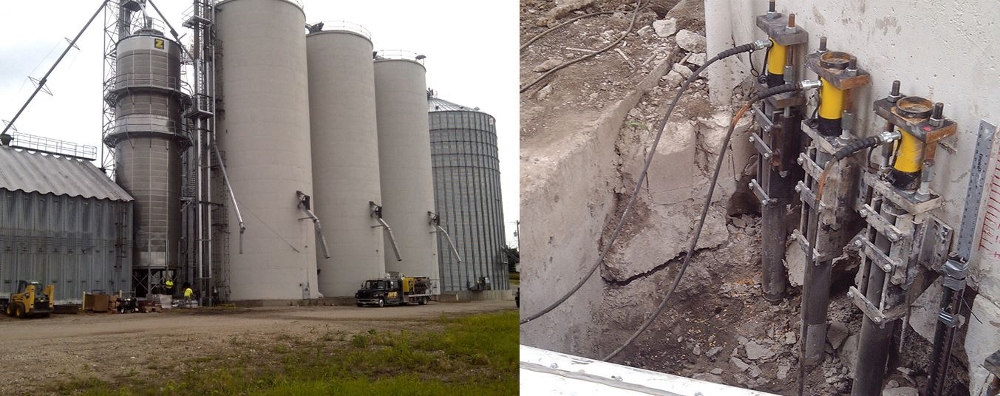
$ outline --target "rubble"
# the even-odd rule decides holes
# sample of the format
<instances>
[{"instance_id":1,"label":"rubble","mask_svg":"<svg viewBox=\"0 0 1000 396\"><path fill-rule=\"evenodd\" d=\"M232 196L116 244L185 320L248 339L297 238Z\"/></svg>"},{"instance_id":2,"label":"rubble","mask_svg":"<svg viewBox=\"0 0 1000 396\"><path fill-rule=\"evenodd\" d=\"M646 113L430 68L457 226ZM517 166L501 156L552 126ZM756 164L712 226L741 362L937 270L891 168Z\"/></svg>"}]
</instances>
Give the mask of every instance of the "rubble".
<instances>
[{"instance_id":1,"label":"rubble","mask_svg":"<svg viewBox=\"0 0 1000 396\"><path fill-rule=\"evenodd\" d=\"M699 34L686 29L681 29L676 34L675 39L678 46L688 52L697 53L705 52L707 48L707 42L705 37Z\"/></svg>"},{"instance_id":2,"label":"rubble","mask_svg":"<svg viewBox=\"0 0 1000 396\"><path fill-rule=\"evenodd\" d=\"M671 36L677 32L677 22L676 18L668 18L661 20L657 20L653 22L652 27L657 35L657 36L665 38Z\"/></svg>"},{"instance_id":3,"label":"rubble","mask_svg":"<svg viewBox=\"0 0 1000 396\"><path fill-rule=\"evenodd\" d=\"M753 360L764 360L769 359L775 356L775 352L765 346L761 345L754 341L750 341L744 345L748 359Z\"/></svg>"}]
</instances>

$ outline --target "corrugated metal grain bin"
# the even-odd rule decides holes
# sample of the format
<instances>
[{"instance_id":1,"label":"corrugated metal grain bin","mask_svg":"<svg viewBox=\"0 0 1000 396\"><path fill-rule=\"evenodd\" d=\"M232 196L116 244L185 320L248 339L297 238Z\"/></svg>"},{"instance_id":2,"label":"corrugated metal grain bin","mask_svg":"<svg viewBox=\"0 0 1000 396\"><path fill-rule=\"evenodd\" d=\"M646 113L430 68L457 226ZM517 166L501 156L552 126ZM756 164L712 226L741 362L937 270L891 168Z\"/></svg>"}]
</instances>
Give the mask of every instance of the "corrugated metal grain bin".
<instances>
[{"instance_id":1,"label":"corrugated metal grain bin","mask_svg":"<svg viewBox=\"0 0 1000 396\"><path fill-rule=\"evenodd\" d=\"M132 251L132 197L109 179L91 163L79 160L41 154L0 146L0 218L0 293L11 293L19 280L33 280L55 284L56 303L80 303L83 292L102 290L110 293L120 291L131 293Z\"/></svg>"},{"instance_id":2,"label":"corrugated metal grain bin","mask_svg":"<svg viewBox=\"0 0 1000 396\"><path fill-rule=\"evenodd\" d=\"M507 264L503 249L506 245L504 229L495 119L488 114L440 99L428 94L429 118L436 212L440 215L440 223L450 234L462 261L448 248L444 235L438 235L438 251L440 258L441 288L445 292L454 292L466 290L509 289Z\"/></svg>"}]
</instances>

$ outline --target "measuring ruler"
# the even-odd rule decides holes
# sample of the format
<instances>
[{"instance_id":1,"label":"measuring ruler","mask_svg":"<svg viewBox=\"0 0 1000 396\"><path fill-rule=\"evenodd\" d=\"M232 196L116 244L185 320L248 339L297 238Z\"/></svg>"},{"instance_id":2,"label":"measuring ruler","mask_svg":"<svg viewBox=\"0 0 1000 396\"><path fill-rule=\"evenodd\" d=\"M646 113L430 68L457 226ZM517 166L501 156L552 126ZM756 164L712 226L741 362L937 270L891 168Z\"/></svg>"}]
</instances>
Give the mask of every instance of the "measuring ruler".
<instances>
[{"instance_id":1,"label":"measuring ruler","mask_svg":"<svg viewBox=\"0 0 1000 396\"><path fill-rule=\"evenodd\" d=\"M991 144L997 127L982 119L979 128L976 148L974 153L970 175L967 197L962 219L958 242L957 253L967 260L971 258L973 236L978 218L978 212L984 191ZM1000 244L1000 162L994 165L992 178L989 184L989 192L985 210L983 226L979 236L978 250L995 258L1000 258L1000 252L997 248ZM1000 161L1000 151L997 156Z\"/></svg>"}]
</instances>

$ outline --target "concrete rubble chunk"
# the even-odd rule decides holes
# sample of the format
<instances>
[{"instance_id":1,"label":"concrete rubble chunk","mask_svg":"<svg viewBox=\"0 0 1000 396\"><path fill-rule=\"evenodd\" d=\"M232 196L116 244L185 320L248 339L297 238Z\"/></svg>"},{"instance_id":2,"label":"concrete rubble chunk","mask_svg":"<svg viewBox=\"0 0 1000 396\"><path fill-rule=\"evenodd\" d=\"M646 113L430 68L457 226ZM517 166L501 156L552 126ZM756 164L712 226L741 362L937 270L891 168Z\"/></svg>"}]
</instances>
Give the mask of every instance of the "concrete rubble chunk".
<instances>
[{"instance_id":1,"label":"concrete rubble chunk","mask_svg":"<svg viewBox=\"0 0 1000 396\"><path fill-rule=\"evenodd\" d=\"M558 66L563 63L563 59L559 58L550 58L533 68L533 72L546 72Z\"/></svg>"},{"instance_id":2,"label":"concrete rubble chunk","mask_svg":"<svg viewBox=\"0 0 1000 396\"><path fill-rule=\"evenodd\" d=\"M881 394L883 396L919 396L919 393L917 389L913 387L899 387L895 388L884 389Z\"/></svg>"},{"instance_id":3,"label":"concrete rubble chunk","mask_svg":"<svg viewBox=\"0 0 1000 396\"><path fill-rule=\"evenodd\" d=\"M747 370L750 366L737 357L731 357L729 362L732 366L741 371L743 371Z\"/></svg>"},{"instance_id":4,"label":"concrete rubble chunk","mask_svg":"<svg viewBox=\"0 0 1000 396\"><path fill-rule=\"evenodd\" d=\"M705 52L707 47L706 37L686 29L681 29L676 34L675 39L678 46L682 49L689 52L696 53Z\"/></svg>"},{"instance_id":5,"label":"concrete rubble chunk","mask_svg":"<svg viewBox=\"0 0 1000 396\"><path fill-rule=\"evenodd\" d=\"M794 332L786 332L784 335L784 343L787 345L792 345L796 343L797 342L797 338Z\"/></svg>"},{"instance_id":6,"label":"concrete rubble chunk","mask_svg":"<svg viewBox=\"0 0 1000 396\"><path fill-rule=\"evenodd\" d=\"M724 370L720 368L715 368L711 370L710 373L717 375L719 375L723 374Z\"/></svg>"},{"instance_id":7,"label":"concrete rubble chunk","mask_svg":"<svg viewBox=\"0 0 1000 396\"><path fill-rule=\"evenodd\" d=\"M777 379L782 380L786 379L788 377L788 373L791 367L790 365L779 365L777 369Z\"/></svg>"},{"instance_id":8,"label":"concrete rubble chunk","mask_svg":"<svg viewBox=\"0 0 1000 396\"><path fill-rule=\"evenodd\" d=\"M751 365L748 374L751 378L755 378L759 377L762 373L762 370L756 365Z\"/></svg>"},{"instance_id":9,"label":"concrete rubble chunk","mask_svg":"<svg viewBox=\"0 0 1000 396\"><path fill-rule=\"evenodd\" d=\"M751 360L755 360L769 359L775 356L775 352L765 346L761 345L754 341L749 341L744 345L747 354L747 358Z\"/></svg>"},{"instance_id":10,"label":"concrete rubble chunk","mask_svg":"<svg viewBox=\"0 0 1000 396\"><path fill-rule=\"evenodd\" d=\"M688 57L686 62L694 65L700 67L704 65L707 61L707 53L693 53Z\"/></svg>"},{"instance_id":11,"label":"concrete rubble chunk","mask_svg":"<svg viewBox=\"0 0 1000 396\"><path fill-rule=\"evenodd\" d=\"M850 334L849 330L844 323L837 321L833 321L829 324L827 338L831 346L835 349L839 349L846 339Z\"/></svg>"},{"instance_id":12,"label":"concrete rubble chunk","mask_svg":"<svg viewBox=\"0 0 1000 396\"><path fill-rule=\"evenodd\" d=\"M677 32L677 22L676 18L668 18L666 19L653 21L652 26L657 35L664 38L671 36Z\"/></svg>"},{"instance_id":13,"label":"concrete rubble chunk","mask_svg":"<svg viewBox=\"0 0 1000 396\"><path fill-rule=\"evenodd\" d=\"M677 73L681 75L684 79L688 79L693 73L693 71L687 67L680 64L674 64L672 67L672 71Z\"/></svg>"},{"instance_id":14,"label":"concrete rubble chunk","mask_svg":"<svg viewBox=\"0 0 1000 396\"><path fill-rule=\"evenodd\" d=\"M539 100L544 100L548 95L552 93L553 89L552 85L547 85L541 89L537 92L536 97Z\"/></svg>"},{"instance_id":15,"label":"concrete rubble chunk","mask_svg":"<svg viewBox=\"0 0 1000 396\"><path fill-rule=\"evenodd\" d=\"M740 345L744 345L748 343L749 341L746 337L740 336L739 336L737 340Z\"/></svg>"},{"instance_id":16,"label":"concrete rubble chunk","mask_svg":"<svg viewBox=\"0 0 1000 396\"><path fill-rule=\"evenodd\" d=\"M712 358L710 357L714 357L717 354L722 350L722 347L717 346L710 349L706 352L706 356Z\"/></svg>"},{"instance_id":17,"label":"concrete rubble chunk","mask_svg":"<svg viewBox=\"0 0 1000 396\"><path fill-rule=\"evenodd\" d=\"M700 356L702 352L699 344L697 344L693 347L693 351L692 351L696 356Z\"/></svg>"}]
</instances>

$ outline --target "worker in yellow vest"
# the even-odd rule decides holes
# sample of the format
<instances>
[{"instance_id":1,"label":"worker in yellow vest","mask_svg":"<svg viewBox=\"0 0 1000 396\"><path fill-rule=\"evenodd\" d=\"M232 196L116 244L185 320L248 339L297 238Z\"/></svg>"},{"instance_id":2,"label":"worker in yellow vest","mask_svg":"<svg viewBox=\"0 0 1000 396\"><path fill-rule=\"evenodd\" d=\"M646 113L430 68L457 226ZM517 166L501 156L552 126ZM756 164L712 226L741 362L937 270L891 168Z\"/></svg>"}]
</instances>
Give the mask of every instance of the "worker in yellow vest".
<instances>
[{"instance_id":1,"label":"worker in yellow vest","mask_svg":"<svg viewBox=\"0 0 1000 396\"><path fill-rule=\"evenodd\" d=\"M187 307L191 307L191 303L193 298L193 292L192 288L189 286L185 288L184 293L184 306Z\"/></svg>"},{"instance_id":2,"label":"worker in yellow vest","mask_svg":"<svg viewBox=\"0 0 1000 396\"><path fill-rule=\"evenodd\" d=\"M165 294L168 295L173 296L173 289L174 283L171 279L167 278L165 282Z\"/></svg>"}]
</instances>

